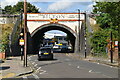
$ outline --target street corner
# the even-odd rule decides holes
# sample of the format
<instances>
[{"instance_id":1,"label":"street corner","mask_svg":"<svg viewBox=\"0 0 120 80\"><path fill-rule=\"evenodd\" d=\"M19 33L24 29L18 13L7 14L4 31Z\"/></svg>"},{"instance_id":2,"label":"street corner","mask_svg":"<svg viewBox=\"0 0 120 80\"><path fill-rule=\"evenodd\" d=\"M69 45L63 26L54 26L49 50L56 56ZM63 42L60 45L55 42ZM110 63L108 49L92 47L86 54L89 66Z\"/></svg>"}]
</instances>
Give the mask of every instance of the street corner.
<instances>
[{"instance_id":1,"label":"street corner","mask_svg":"<svg viewBox=\"0 0 120 80\"><path fill-rule=\"evenodd\" d=\"M5 75L0 74L2 75L1 78L12 78L17 74L13 73L9 73Z\"/></svg>"},{"instance_id":2,"label":"street corner","mask_svg":"<svg viewBox=\"0 0 120 80\"><path fill-rule=\"evenodd\" d=\"M31 67L27 67L27 69L23 70L26 72L22 72L15 75L14 77L19 78L19 77L29 75L35 72L35 70Z\"/></svg>"}]
</instances>

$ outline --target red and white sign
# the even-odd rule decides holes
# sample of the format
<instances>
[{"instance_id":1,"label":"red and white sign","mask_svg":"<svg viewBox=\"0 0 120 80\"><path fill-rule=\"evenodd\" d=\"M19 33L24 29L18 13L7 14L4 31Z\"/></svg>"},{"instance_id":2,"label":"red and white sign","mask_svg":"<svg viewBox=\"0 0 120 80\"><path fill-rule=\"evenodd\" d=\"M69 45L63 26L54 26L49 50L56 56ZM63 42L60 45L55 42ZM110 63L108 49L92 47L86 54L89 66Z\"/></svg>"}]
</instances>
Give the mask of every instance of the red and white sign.
<instances>
[{"instance_id":1,"label":"red and white sign","mask_svg":"<svg viewBox=\"0 0 120 80\"><path fill-rule=\"evenodd\" d=\"M115 41L115 46L118 46L118 41Z\"/></svg>"}]
</instances>

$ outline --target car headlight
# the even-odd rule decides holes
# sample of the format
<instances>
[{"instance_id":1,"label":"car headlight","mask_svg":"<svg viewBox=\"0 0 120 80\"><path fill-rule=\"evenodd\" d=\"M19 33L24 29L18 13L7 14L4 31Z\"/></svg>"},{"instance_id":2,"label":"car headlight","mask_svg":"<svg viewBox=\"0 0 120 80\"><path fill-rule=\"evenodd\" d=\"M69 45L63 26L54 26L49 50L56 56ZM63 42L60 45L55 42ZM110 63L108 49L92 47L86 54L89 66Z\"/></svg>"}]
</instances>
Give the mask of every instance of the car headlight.
<instances>
[{"instance_id":1,"label":"car headlight","mask_svg":"<svg viewBox=\"0 0 120 80\"><path fill-rule=\"evenodd\" d=\"M41 54L41 51L39 51L39 54Z\"/></svg>"},{"instance_id":2,"label":"car headlight","mask_svg":"<svg viewBox=\"0 0 120 80\"><path fill-rule=\"evenodd\" d=\"M70 47L68 47L68 49L73 49Z\"/></svg>"}]
</instances>

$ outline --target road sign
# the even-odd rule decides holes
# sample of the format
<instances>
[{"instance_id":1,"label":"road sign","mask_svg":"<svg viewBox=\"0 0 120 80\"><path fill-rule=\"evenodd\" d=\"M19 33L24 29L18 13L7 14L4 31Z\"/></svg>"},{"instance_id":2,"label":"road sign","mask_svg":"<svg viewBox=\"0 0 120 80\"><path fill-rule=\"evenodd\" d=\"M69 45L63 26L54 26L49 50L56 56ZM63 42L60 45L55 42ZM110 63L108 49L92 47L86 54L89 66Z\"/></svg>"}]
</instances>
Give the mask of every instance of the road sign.
<instances>
[{"instance_id":1,"label":"road sign","mask_svg":"<svg viewBox=\"0 0 120 80\"><path fill-rule=\"evenodd\" d=\"M19 45L22 45L20 46L24 45L24 39L20 39L19 41Z\"/></svg>"}]
</instances>

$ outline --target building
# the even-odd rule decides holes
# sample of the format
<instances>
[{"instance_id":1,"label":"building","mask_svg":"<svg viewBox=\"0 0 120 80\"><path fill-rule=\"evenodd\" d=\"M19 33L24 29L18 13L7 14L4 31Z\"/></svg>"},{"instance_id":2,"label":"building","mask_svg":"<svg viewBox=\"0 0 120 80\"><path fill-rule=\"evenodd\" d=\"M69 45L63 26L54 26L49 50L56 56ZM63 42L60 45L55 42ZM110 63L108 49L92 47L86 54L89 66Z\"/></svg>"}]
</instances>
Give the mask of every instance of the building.
<instances>
[{"instance_id":1,"label":"building","mask_svg":"<svg viewBox=\"0 0 120 80\"><path fill-rule=\"evenodd\" d=\"M54 36L55 39L57 39L57 44L69 45L68 44L68 42L66 36Z\"/></svg>"}]
</instances>

